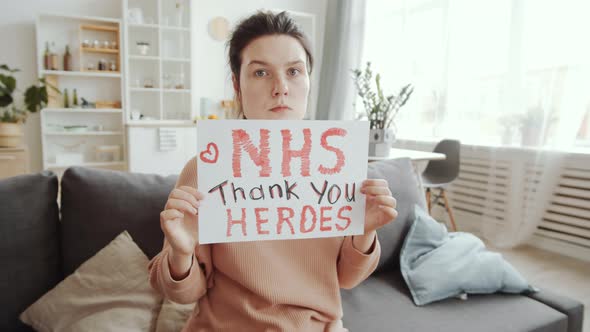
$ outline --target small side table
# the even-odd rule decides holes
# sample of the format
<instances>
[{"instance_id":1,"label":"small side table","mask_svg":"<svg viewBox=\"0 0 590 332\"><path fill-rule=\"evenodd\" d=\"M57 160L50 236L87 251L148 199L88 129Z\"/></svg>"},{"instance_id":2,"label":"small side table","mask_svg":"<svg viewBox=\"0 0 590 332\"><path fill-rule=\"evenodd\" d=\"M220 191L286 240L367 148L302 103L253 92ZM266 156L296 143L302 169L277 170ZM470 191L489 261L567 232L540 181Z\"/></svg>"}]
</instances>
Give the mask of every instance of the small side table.
<instances>
[{"instance_id":1,"label":"small side table","mask_svg":"<svg viewBox=\"0 0 590 332\"><path fill-rule=\"evenodd\" d=\"M25 174L29 172L28 150L26 146L11 148L0 148L0 179L11 177L13 176Z\"/></svg>"}]
</instances>

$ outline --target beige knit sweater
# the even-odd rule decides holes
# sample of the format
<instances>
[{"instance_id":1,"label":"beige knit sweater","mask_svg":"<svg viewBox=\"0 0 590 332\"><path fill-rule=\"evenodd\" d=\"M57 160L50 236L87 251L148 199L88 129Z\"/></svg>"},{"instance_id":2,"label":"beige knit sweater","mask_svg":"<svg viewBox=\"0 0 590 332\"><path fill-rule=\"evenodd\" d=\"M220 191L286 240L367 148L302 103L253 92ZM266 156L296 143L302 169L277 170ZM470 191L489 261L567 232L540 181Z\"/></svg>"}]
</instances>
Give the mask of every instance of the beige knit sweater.
<instances>
[{"instance_id":1,"label":"beige knit sweater","mask_svg":"<svg viewBox=\"0 0 590 332\"><path fill-rule=\"evenodd\" d=\"M174 302L183 303L199 302L182 331L341 331L342 310L339 288L353 288L369 276L377 266L380 254L380 247L377 237L366 255L359 251L352 245L352 236L330 238L260 241L199 245L195 248L191 270L185 279L176 282L171 276L168 261L169 244L165 240L162 251L149 263L150 282L155 289ZM185 185L197 188L197 163L194 157L185 166L177 182L176 187Z\"/></svg>"}]
</instances>

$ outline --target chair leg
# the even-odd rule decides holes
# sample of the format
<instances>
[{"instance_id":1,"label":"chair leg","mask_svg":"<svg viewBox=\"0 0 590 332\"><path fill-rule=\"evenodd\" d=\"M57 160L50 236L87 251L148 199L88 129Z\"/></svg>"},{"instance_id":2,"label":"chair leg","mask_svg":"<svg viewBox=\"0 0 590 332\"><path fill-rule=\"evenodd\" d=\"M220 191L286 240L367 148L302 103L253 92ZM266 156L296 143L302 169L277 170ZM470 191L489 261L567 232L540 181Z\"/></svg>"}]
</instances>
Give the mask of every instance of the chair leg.
<instances>
[{"instance_id":1,"label":"chair leg","mask_svg":"<svg viewBox=\"0 0 590 332\"><path fill-rule=\"evenodd\" d=\"M457 229L452 211L450 206L444 189L441 188L441 196L443 197L445 205L445 207L449 215L451 222L453 230L454 231L455 231L456 233Z\"/></svg>"},{"instance_id":2,"label":"chair leg","mask_svg":"<svg viewBox=\"0 0 590 332\"><path fill-rule=\"evenodd\" d=\"M427 188L426 191L426 197L428 212L430 216L431 210L431 193L430 188Z\"/></svg>"}]
</instances>

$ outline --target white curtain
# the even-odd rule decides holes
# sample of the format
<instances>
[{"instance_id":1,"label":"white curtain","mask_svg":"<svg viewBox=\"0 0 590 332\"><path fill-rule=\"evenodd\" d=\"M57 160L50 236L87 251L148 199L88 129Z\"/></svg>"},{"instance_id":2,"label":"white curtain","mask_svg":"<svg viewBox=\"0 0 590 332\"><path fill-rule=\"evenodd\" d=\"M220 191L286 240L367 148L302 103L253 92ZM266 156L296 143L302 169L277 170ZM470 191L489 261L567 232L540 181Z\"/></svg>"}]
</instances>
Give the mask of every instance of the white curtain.
<instances>
[{"instance_id":1,"label":"white curtain","mask_svg":"<svg viewBox=\"0 0 590 332\"><path fill-rule=\"evenodd\" d=\"M371 61L376 72L381 73L386 92L394 93L407 83L415 84L414 94L399 113L396 123L398 137L414 140L439 140L443 138L456 138L466 145L520 148L527 152L516 172L522 172L522 181L514 181L510 187L512 200L504 206L509 215L508 223L481 222L481 232L498 246L509 247L522 243L530 237L542 219L543 208L551 197L567 151L590 147L590 44L588 40L590 4L587 0L416 0L376 1L367 2L367 19L362 62ZM538 172L530 173L531 166ZM358 114L364 111L357 106Z\"/></svg>"},{"instance_id":2,"label":"white curtain","mask_svg":"<svg viewBox=\"0 0 590 332\"><path fill-rule=\"evenodd\" d=\"M353 87L351 70L359 66L363 41L365 18L366 0L327 0L326 29L323 48L324 50L316 118L323 120L349 120L354 117L353 102L355 93Z\"/></svg>"}]
</instances>

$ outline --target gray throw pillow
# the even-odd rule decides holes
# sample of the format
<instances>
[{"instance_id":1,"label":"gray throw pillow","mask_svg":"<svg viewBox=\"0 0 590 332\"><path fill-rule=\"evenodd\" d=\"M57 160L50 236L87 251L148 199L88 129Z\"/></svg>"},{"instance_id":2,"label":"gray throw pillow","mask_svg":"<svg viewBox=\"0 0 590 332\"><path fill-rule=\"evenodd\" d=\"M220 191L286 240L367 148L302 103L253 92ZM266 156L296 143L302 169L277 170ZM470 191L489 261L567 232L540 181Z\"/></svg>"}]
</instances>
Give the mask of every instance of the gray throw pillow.
<instances>
[{"instance_id":1,"label":"gray throw pillow","mask_svg":"<svg viewBox=\"0 0 590 332\"><path fill-rule=\"evenodd\" d=\"M432 218L422 208L415 206L416 219L412 225L403 245L400 257L400 265L402 274L411 293L415 304L420 306L433 302L467 293L474 294L486 294L498 292L511 293L525 293L539 291L534 287L529 285L517 270L503 258L501 254L487 251L483 242L477 237L469 233L458 232L448 233L446 227Z\"/></svg>"},{"instance_id":2,"label":"gray throw pillow","mask_svg":"<svg viewBox=\"0 0 590 332\"><path fill-rule=\"evenodd\" d=\"M57 203L58 181L57 176L51 172L44 172L36 174L23 175L0 180L0 272L0 331L31 331L31 329L23 324L18 319L18 315L39 297L53 287L61 280L59 242L59 212Z\"/></svg>"},{"instance_id":3,"label":"gray throw pillow","mask_svg":"<svg viewBox=\"0 0 590 332\"><path fill-rule=\"evenodd\" d=\"M390 271L398 268L400 250L402 246L404 238L407 233L414 218L413 206L416 204L423 207L426 207L425 197L424 193L420 190L418 175L415 171L412 162L407 158L368 163L367 179L381 178L387 180L393 196L397 201L397 208L398 216L395 221L388 224L377 231L382 251L381 256L376 271Z\"/></svg>"},{"instance_id":4,"label":"gray throw pillow","mask_svg":"<svg viewBox=\"0 0 590 332\"><path fill-rule=\"evenodd\" d=\"M164 207L168 197L176 182L177 176L162 177L157 175L129 173L125 172L78 167L73 167L66 170L62 178L61 187L61 208L62 218L61 229L64 276L71 274L77 267L94 255L120 233L127 230L141 249L150 259L162 250L163 234L160 228L159 216Z\"/></svg>"}]
</instances>

